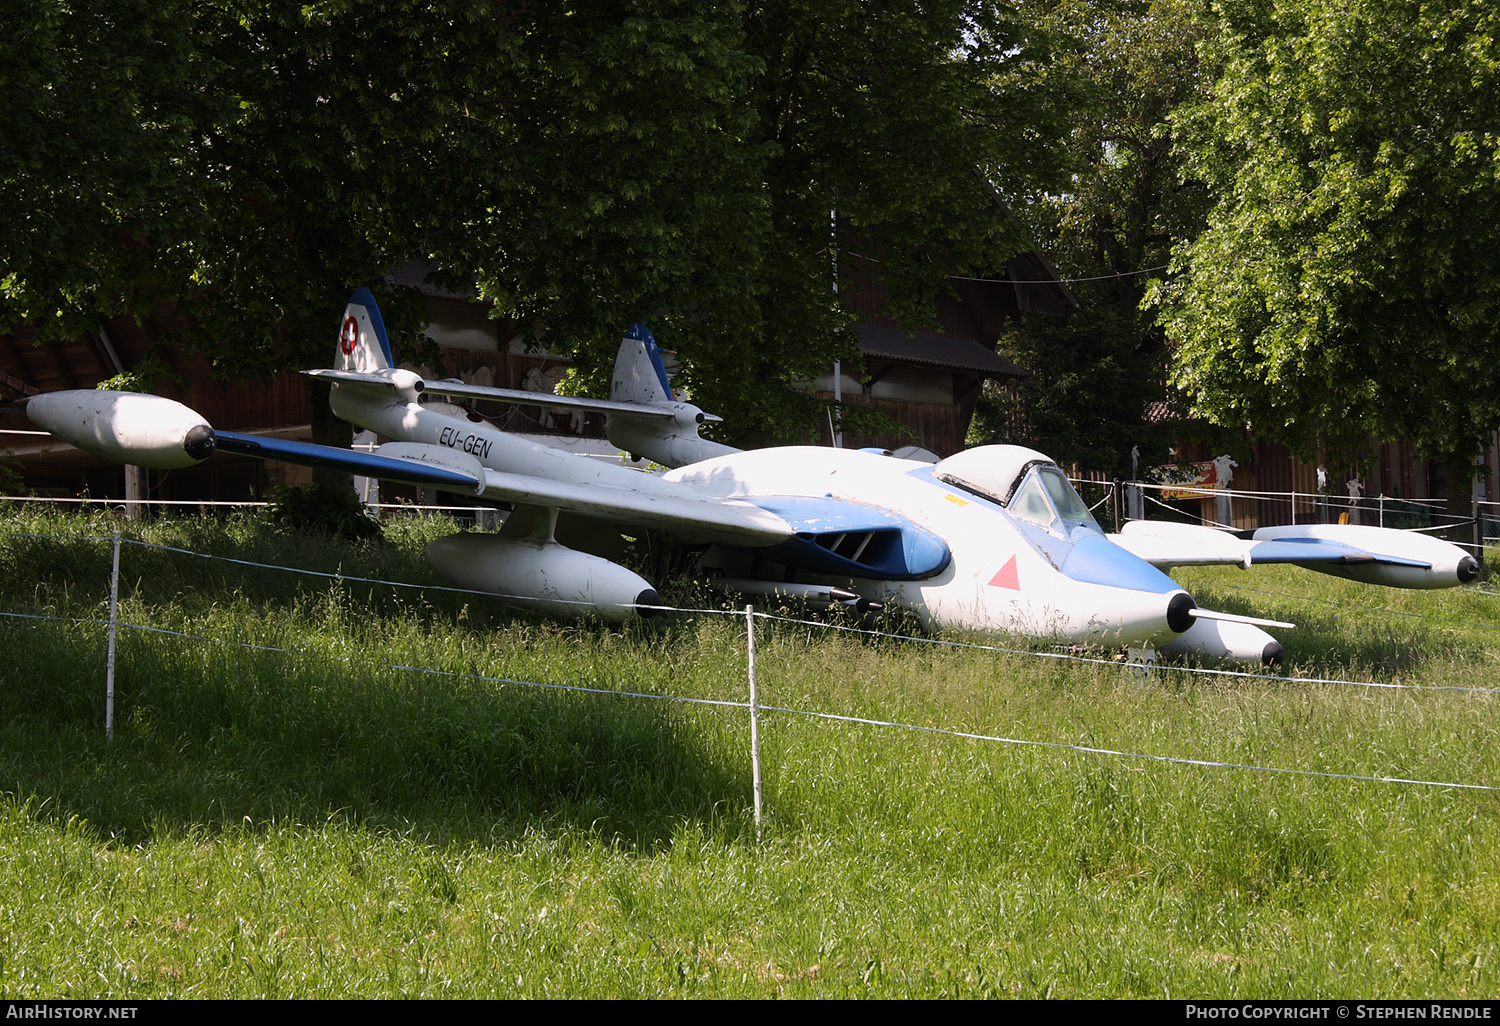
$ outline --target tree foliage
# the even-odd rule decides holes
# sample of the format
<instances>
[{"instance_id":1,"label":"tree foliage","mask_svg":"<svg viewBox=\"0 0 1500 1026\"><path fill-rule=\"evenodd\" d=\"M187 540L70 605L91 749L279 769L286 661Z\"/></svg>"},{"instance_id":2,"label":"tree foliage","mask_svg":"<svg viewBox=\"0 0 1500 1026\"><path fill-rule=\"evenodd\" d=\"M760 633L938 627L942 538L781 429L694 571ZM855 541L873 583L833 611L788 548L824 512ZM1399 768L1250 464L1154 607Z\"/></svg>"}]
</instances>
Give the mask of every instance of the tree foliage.
<instances>
[{"instance_id":1,"label":"tree foliage","mask_svg":"<svg viewBox=\"0 0 1500 1026\"><path fill-rule=\"evenodd\" d=\"M7 137L33 141L0 156L0 203L24 213L0 226L0 317L44 320L43 333L72 334L102 314L139 313L165 298L178 303L184 335L232 377L322 361L337 314L353 286L373 286L399 341L421 326L420 299L382 289L383 274L404 259L439 263L449 284L478 287L550 348L578 353L581 384L597 386L608 371L621 329L642 318L681 356L694 395L753 435L798 431L816 412L806 395L786 386L854 353L834 289L829 210L839 208L839 239L880 262L895 312L910 322L953 270L989 271L1026 243L991 207L991 186L1022 196L1052 183L1066 104L1048 60L1047 38L997 4L968 0L831 5L807 0L703 3L691 0L582 0L566 5L467 0L328 0L297 6L262 0L28 0L3 29Z\"/></svg>"},{"instance_id":2,"label":"tree foliage","mask_svg":"<svg viewBox=\"0 0 1500 1026\"><path fill-rule=\"evenodd\" d=\"M143 313L185 277L190 268L182 244L208 228L197 129L233 115L226 98L200 88L215 72L193 43L193 23L180 4L113 0L17 0L0 20L0 321L7 325L31 319L54 338L94 328L99 313Z\"/></svg>"},{"instance_id":3,"label":"tree foliage","mask_svg":"<svg viewBox=\"0 0 1500 1026\"><path fill-rule=\"evenodd\" d=\"M1175 381L1192 394L1196 408L1222 425L1247 425L1310 456L1320 445L1335 455L1360 451L1370 432L1382 439L1410 438L1423 455L1466 460L1478 452L1480 437L1500 424L1500 139L1495 122L1500 15L1484 0L1356 0L1332 6L1300 0L1223 0L1210 51L1223 70L1210 97L1181 111L1178 124L1187 159L1186 174L1208 183L1216 200L1203 233L1174 253L1173 274L1154 294L1166 330L1178 344Z\"/></svg>"},{"instance_id":4,"label":"tree foliage","mask_svg":"<svg viewBox=\"0 0 1500 1026\"><path fill-rule=\"evenodd\" d=\"M1183 428L1167 379L1170 358L1164 333L1140 307L1148 279L1141 272L1165 264L1173 243L1196 230L1206 206L1202 189L1179 182L1180 157L1173 145L1170 117L1178 106L1198 97L1210 79L1196 53L1203 34L1199 5L1189 0L1048 0L1027 6L1032 18L1072 43L1060 54L1066 66L1087 84L1087 92L1074 113L1067 141L1072 173L1066 190L1042 197L1017 211L1070 285L1080 305L1065 318L1028 318L1013 324L1000 341L1001 348L1032 375L1018 384L990 385L976 413L974 436L1032 445L1070 464L1126 475L1135 445L1148 462L1160 462Z\"/></svg>"},{"instance_id":5,"label":"tree foliage","mask_svg":"<svg viewBox=\"0 0 1500 1026\"><path fill-rule=\"evenodd\" d=\"M1031 243L994 205L994 189L1018 201L1054 185L1065 163L1058 142L1066 129L1074 79L1053 67L1050 34L1005 7L975 0L891 1L831 5L810 0L758 0L743 7L740 43L750 63L743 94L744 135L735 145L755 198L716 226L726 237L699 270L687 303L664 311L657 333L683 357L685 381L700 404L723 415L735 441L796 438L822 417L822 405L791 385L825 372L836 358L858 363L857 342L845 329L852 318L841 300L854 285L854 258L876 262L891 314L909 326L931 317L931 304L952 273L987 274ZM595 367L607 368L616 341L603 331L589 355Z\"/></svg>"}]
</instances>

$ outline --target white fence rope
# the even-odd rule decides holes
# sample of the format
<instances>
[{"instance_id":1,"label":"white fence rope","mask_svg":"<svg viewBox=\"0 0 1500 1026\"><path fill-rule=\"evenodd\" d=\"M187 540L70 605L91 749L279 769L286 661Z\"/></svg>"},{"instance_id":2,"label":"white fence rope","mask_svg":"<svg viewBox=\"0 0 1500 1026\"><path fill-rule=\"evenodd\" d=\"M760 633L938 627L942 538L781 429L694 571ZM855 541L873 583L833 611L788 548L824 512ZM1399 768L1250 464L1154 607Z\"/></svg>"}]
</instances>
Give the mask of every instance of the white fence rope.
<instances>
[{"instance_id":1,"label":"white fence rope","mask_svg":"<svg viewBox=\"0 0 1500 1026\"><path fill-rule=\"evenodd\" d=\"M207 553L133 539L122 539L122 543L199 558L337 581L465 595L520 604L546 602L604 609L630 608L685 615L743 616L743 612L728 608L667 606L549 599L441 585L411 583L253 561ZM887 632L869 628L756 612L755 617L798 625L901 641L1052 660L1117 667L1129 670L1129 663L1068 652L1044 651ZM1176 666L1157 664L1157 670L1193 675L1240 678L1288 683L1337 685L1378 689L1422 691L1500 692L1500 687L1410 684L1311 677L1291 677L1278 674L1197 666ZM1464 623L1447 618L1360 606L1361 611L1377 612L1447 623ZM74 536L74 540L110 541L113 536ZM13 532L9 536L50 538L55 536ZM1271 596L1297 598L1274 592L1256 592ZM1500 625L1481 623L1474 625L1499 630ZM1234 590L1256 591L1235 585L1228 585ZM1346 608L1326 600L1306 599Z\"/></svg>"},{"instance_id":2,"label":"white fence rope","mask_svg":"<svg viewBox=\"0 0 1500 1026\"><path fill-rule=\"evenodd\" d=\"M1338 773L1325 771L1243 764L1132 752L1079 745L1062 742L1022 739L959 731L951 729L878 720L831 713L813 712L763 705L765 710L829 720L923 732L974 740L997 742L1010 745L1043 747L1073 751L1086 754L1103 755L1202 767L1251 770L1261 772L1328 778L1377 783L1395 783L1489 791L1498 791L1500 787L1478 784L1444 782L1416 779Z\"/></svg>"},{"instance_id":3,"label":"white fence rope","mask_svg":"<svg viewBox=\"0 0 1500 1026\"><path fill-rule=\"evenodd\" d=\"M1328 606L1338 609L1354 609L1361 613L1374 613L1388 616L1409 618L1437 623L1460 624L1492 630L1500 630L1500 623L1491 623L1483 621L1462 620L1422 613L1361 604L1355 605L1345 602L1308 596L1295 595L1234 584L1215 584L1214 587L1241 593L1259 595ZM1500 591L1471 584L1459 590L1487 596L1500 595Z\"/></svg>"},{"instance_id":4,"label":"white fence rope","mask_svg":"<svg viewBox=\"0 0 1500 1026\"><path fill-rule=\"evenodd\" d=\"M1166 763L1379 783L1481 790L1500 790L1492 785L1356 774L1225 762L1094 747L1063 742L1005 737L825 712L759 705L752 687L749 703L531 681L342 657L196 635L164 628L121 622L112 614L109 620L58 617L0 611L0 617L102 625L266 652L362 664L392 670L617 697L628 697L749 710L753 718L758 709L803 717L915 731L1004 744L1041 747ZM747 606L745 611L702 609L693 612L746 617L749 626L755 618L968 649L1125 667L1129 664L1066 653L1037 652L942 639L928 639L756 612ZM1238 671L1178 667L1181 671L1299 683L1311 683L1411 690L1437 690L1495 692L1500 689L1488 688L1347 681L1318 678L1291 678ZM415 588L423 586L247 561L131 539L121 540L144 547L260 568L307 574L339 581L355 581ZM490 597L492 593L438 587L441 591L455 591ZM747 637L753 674L753 626ZM85 537L80 540L113 541L117 536Z\"/></svg>"},{"instance_id":5,"label":"white fence rope","mask_svg":"<svg viewBox=\"0 0 1500 1026\"><path fill-rule=\"evenodd\" d=\"M262 508L271 505L269 501L249 500L184 500L105 498L91 497L21 496L2 496L0 502L35 503L47 503L94 506L110 509L126 506L156 506Z\"/></svg>"},{"instance_id":6,"label":"white fence rope","mask_svg":"<svg viewBox=\"0 0 1500 1026\"><path fill-rule=\"evenodd\" d=\"M1349 508L1349 496L1320 492L1291 491L1287 492L1267 491L1233 488L1207 488L1194 485L1139 481L1120 481L1121 487L1129 486L1158 491L1168 490L1191 494L1195 498L1209 498L1227 495L1238 498L1250 498L1274 500L1305 500L1310 503L1322 500L1337 508ZM1426 507L1431 510L1437 510L1446 503L1440 499L1408 499L1387 495L1361 495L1354 502L1362 508L1372 508L1382 500ZM1105 482L1088 482L1096 485Z\"/></svg>"},{"instance_id":7,"label":"white fence rope","mask_svg":"<svg viewBox=\"0 0 1500 1026\"><path fill-rule=\"evenodd\" d=\"M1049 652L907 635L892 634L871 629L758 613L754 615L794 624L822 627L829 630L859 633L896 640L1046 659L1117 667L1123 669L1137 669L1129 663L1066 652ZM1156 671L1274 681L1280 683L1306 683L1402 690L1422 690L1500 693L1500 687L1418 685L1384 682L1367 682L1328 678L1296 677L1204 667L1166 665L1158 663L1155 667Z\"/></svg>"},{"instance_id":8,"label":"white fence rope","mask_svg":"<svg viewBox=\"0 0 1500 1026\"><path fill-rule=\"evenodd\" d=\"M1054 741L1010 737L811 710L743 702L543 682L380 661L366 658L334 655L224 639L121 621L118 626L136 631L268 653L346 663L356 663L373 668L475 681L613 697L642 699L743 710L773 712L813 719L927 733L948 737L1026 747L1039 747L1107 756L1207 768L1230 769L1364 782L1500 792L1500 786L1413 778L1378 776L1228 762L1119 750ZM0 611L0 617L107 625L108 621L44 616ZM752 617L773 618L763 613L751 613Z\"/></svg>"},{"instance_id":9,"label":"white fence rope","mask_svg":"<svg viewBox=\"0 0 1500 1026\"><path fill-rule=\"evenodd\" d=\"M1424 527L1400 528L1399 530L1411 533L1433 533L1474 526L1480 521L1474 517L1458 517L1446 514L1429 513L1428 520L1441 518L1444 522ZM1170 511L1175 515L1197 521L1201 525L1213 528L1227 529L1228 525L1173 506L1153 496L1142 494L1142 499L1156 507ZM1251 495L1244 492L1230 492L1226 490L1217 492L1204 491L1200 497L1225 497L1236 498ZM1453 545L1476 552L1481 552L1487 547L1485 543L1449 541ZM1329 510L1345 511L1349 508L1336 500L1330 500ZM1287 526L1313 526L1293 524Z\"/></svg>"},{"instance_id":10,"label":"white fence rope","mask_svg":"<svg viewBox=\"0 0 1500 1026\"><path fill-rule=\"evenodd\" d=\"M235 500L123 498L39 496L5 495L0 497L0 502L37 503L90 506L96 506L102 509L116 509L122 507L214 507L243 508L248 510L261 509L274 505L270 500ZM403 502L365 503L365 507L381 511L420 514L435 512L488 513L499 512L496 508L483 506L441 505Z\"/></svg>"},{"instance_id":11,"label":"white fence rope","mask_svg":"<svg viewBox=\"0 0 1500 1026\"><path fill-rule=\"evenodd\" d=\"M1383 503L1398 503L1408 507L1422 507L1431 515L1444 517L1445 500L1426 498L1404 498L1387 495L1363 495L1351 500L1350 496L1320 492L1284 492L1229 488L1204 488L1193 485L1138 481L1107 481L1069 477L1070 482L1105 489L1105 499L1089 508L1094 510L1111 498L1114 490L1130 487L1148 491L1174 491L1193 499L1228 497L1234 500L1247 499L1279 501L1309 506L1324 503L1332 510L1358 509L1378 513ZM223 507L263 508L273 504L266 500L153 499L13 495L0 497L0 501L100 506ZM499 512L497 508L487 506L422 504L409 502L364 504L372 509L418 513L435 511L469 513ZM1500 508L1500 500L1475 500L1476 506ZM616 458L587 453L582 455L612 461ZM1473 523L1473 517L1457 517L1459 521Z\"/></svg>"},{"instance_id":12,"label":"white fence rope","mask_svg":"<svg viewBox=\"0 0 1500 1026\"><path fill-rule=\"evenodd\" d=\"M119 621L118 626L122 629L259 652L362 665L373 668L564 691L572 691L607 696L628 697L741 709L747 708L746 702L678 696L532 681L395 663L386 663L362 657L336 655L195 634L162 627ZM0 618L5 618L101 626L107 626L108 620L63 617L0 611Z\"/></svg>"},{"instance_id":13,"label":"white fence rope","mask_svg":"<svg viewBox=\"0 0 1500 1026\"><path fill-rule=\"evenodd\" d=\"M1145 500L1157 506L1183 516L1196 520L1202 524L1209 527L1221 526L1216 521L1210 520L1198 514L1194 514L1179 510L1154 496L1144 495Z\"/></svg>"}]
</instances>

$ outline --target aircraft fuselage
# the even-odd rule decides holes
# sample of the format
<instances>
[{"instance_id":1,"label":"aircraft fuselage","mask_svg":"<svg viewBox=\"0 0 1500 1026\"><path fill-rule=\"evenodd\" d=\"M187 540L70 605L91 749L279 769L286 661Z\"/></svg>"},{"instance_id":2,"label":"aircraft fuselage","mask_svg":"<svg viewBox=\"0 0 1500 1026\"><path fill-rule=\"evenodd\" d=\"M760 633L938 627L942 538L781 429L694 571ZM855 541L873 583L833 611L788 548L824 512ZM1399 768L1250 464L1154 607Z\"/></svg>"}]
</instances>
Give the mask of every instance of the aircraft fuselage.
<instances>
[{"instance_id":1,"label":"aircraft fuselage","mask_svg":"<svg viewBox=\"0 0 1500 1026\"><path fill-rule=\"evenodd\" d=\"M593 482L648 492L683 493L768 507L778 498L829 499L830 516L856 503L895 514L941 539L952 557L941 571L923 579L903 580L797 571L794 580L829 583L916 614L928 626L1037 635L1078 642L1134 644L1167 641L1187 628L1186 613L1172 611L1192 601L1168 576L1109 542L1094 522L1059 520L1047 527L1018 518L996 501L937 480L930 465L851 450L796 447L737 452L656 475L645 475L620 465L576 455L503 432L488 423L421 406L413 396L392 401L390 393L338 385L333 390L333 410L341 417L384 436L466 453L493 471L582 484ZM753 560L757 548L739 550Z\"/></svg>"},{"instance_id":2,"label":"aircraft fuselage","mask_svg":"<svg viewBox=\"0 0 1500 1026\"><path fill-rule=\"evenodd\" d=\"M812 447L794 447L742 452L670 471L663 477L707 495L755 501L774 496L827 498L832 510L856 503L875 505L908 520L944 540L952 557L945 568L924 580L887 580L800 572L794 579L829 583L917 614L927 626L1047 636L1069 641L1134 643L1167 641L1187 628L1187 612L1172 613L1172 605L1192 605L1185 592L1165 574L1108 541L1094 522L1056 520L1050 529L1018 518L995 501L936 479L931 465L857 451Z\"/></svg>"}]
</instances>

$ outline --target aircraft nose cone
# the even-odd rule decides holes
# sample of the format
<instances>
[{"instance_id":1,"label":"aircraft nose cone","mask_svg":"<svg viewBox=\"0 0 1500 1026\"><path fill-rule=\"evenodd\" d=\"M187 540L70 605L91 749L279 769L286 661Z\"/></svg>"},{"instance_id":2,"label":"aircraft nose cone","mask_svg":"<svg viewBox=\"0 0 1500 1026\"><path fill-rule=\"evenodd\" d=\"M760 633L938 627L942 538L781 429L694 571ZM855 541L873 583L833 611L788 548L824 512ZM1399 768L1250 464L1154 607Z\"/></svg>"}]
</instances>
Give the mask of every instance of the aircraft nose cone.
<instances>
[{"instance_id":1,"label":"aircraft nose cone","mask_svg":"<svg viewBox=\"0 0 1500 1026\"><path fill-rule=\"evenodd\" d=\"M1470 583L1479 576L1480 568L1478 561L1471 555L1465 555L1459 562L1457 568L1457 579L1462 584Z\"/></svg>"},{"instance_id":2,"label":"aircraft nose cone","mask_svg":"<svg viewBox=\"0 0 1500 1026\"><path fill-rule=\"evenodd\" d=\"M1262 648L1261 661L1264 666L1281 665L1284 659L1284 647L1278 642L1272 639Z\"/></svg>"}]
</instances>

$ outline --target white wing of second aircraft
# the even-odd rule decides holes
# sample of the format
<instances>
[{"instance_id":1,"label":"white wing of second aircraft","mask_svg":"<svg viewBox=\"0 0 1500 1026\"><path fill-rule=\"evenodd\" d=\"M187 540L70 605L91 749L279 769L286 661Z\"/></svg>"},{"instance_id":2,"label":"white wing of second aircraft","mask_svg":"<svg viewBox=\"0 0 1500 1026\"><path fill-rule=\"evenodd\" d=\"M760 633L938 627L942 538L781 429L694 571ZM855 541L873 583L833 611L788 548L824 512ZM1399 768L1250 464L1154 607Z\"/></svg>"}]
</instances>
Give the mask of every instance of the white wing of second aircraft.
<instances>
[{"instance_id":1,"label":"white wing of second aircraft","mask_svg":"<svg viewBox=\"0 0 1500 1026\"><path fill-rule=\"evenodd\" d=\"M408 383L418 392L452 397L535 406L564 408L665 420L677 419L683 410L691 410L693 415L702 413L689 404L672 402L650 403L625 402L468 384L452 380L429 380L413 375ZM389 371L363 371L328 369L315 369L301 372L308 376L342 383L392 388L395 384ZM693 417L698 423L718 423L723 419L710 413Z\"/></svg>"},{"instance_id":2,"label":"white wing of second aircraft","mask_svg":"<svg viewBox=\"0 0 1500 1026\"><path fill-rule=\"evenodd\" d=\"M1252 563L1248 544L1230 531L1203 526L1151 521L1130 521L1125 524L1121 532L1108 535L1110 540L1160 569L1201 565L1237 565L1248 568Z\"/></svg>"}]
</instances>

